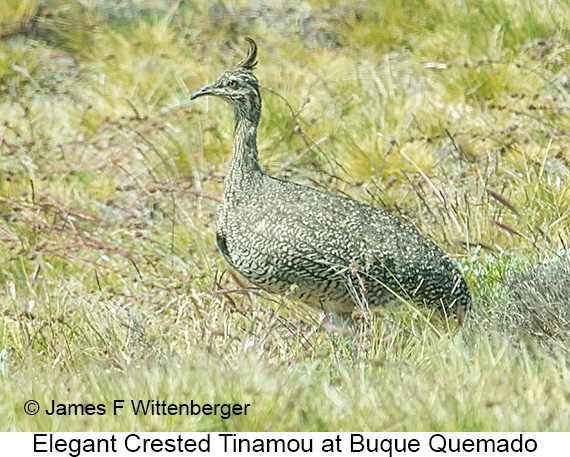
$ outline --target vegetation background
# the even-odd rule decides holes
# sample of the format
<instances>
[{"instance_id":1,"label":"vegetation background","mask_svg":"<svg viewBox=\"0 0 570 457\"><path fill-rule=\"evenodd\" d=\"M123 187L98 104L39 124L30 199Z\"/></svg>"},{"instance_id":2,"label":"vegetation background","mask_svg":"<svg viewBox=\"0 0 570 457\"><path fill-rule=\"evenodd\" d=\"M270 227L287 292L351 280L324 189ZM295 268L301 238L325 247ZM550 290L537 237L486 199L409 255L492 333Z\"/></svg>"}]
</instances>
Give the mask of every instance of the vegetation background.
<instances>
[{"instance_id":1,"label":"vegetation background","mask_svg":"<svg viewBox=\"0 0 570 457\"><path fill-rule=\"evenodd\" d=\"M3 0L0 7L0 429L6 431L97 431L120 430L251 431L570 430L570 272L566 247L570 239L570 6L568 0L503 0L283 1L127 0L119 2L96 0ZM475 309L462 329L411 305L388 308L347 334L323 330L323 315L251 288L229 270L214 245L213 228L233 133L232 110L217 100L188 101L190 93L244 56L246 35L258 40L259 70L264 104L259 134L261 163L269 173L380 206L410 220L456 259L472 290ZM247 416L136 416L127 412L121 415L49 416L44 411L52 402L105 404L109 412L113 399L154 399L177 403L251 403ZM38 415L26 416L22 404L32 398L42 407Z\"/></svg>"}]
</instances>

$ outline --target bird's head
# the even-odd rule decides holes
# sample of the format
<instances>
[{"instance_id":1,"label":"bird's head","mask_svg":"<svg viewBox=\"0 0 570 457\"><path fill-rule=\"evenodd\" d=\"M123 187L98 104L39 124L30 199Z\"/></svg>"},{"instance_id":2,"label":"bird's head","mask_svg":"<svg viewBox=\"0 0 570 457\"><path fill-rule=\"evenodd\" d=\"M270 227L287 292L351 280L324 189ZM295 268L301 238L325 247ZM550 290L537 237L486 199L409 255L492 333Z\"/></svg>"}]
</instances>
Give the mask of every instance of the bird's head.
<instances>
[{"instance_id":1,"label":"bird's head","mask_svg":"<svg viewBox=\"0 0 570 457\"><path fill-rule=\"evenodd\" d=\"M249 48L247 56L237 64L229 68L220 74L212 83L202 87L193 92L191 96L191 100L206 95L210 95L218 97L226 101L232 105L236 113L247 114L253 110L259 112L261 107L261 100L258 81L252 72L256 65L257 49L256 43L250 38L246 38L249 44Z\"/></svg>"}]
</instances>

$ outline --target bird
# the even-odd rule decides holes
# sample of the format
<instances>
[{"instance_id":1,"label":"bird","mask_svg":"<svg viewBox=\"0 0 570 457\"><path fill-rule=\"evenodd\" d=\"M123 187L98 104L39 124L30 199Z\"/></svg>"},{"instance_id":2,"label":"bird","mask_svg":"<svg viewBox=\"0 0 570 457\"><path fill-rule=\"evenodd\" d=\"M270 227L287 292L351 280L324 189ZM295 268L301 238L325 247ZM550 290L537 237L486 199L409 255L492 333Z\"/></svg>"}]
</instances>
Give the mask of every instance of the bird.
<instances>
[{"instance_id":1,"label":"bird","mask_svg":"<svg viewBox=\"0 0 570 457\"><path fill-rule=\"evenodd\" d=\"M217 76L213 82L193 91L190 100L212 95L229 103L234 111L234 136L224 184L223 196L219 205L215 233L216 245L228 264L254 285L270 293L280 295L332 314L349 318L359 312L383 306L395 300L424 304L444 311L446 316L455 315L459 324L463 323L472 301L469 289L464 279L449 257L432 241L423 235L413 226L385 210L342 196L271 176L262 169L258 161L257 131L261 116L262 101L259 82L253 72L257 64L257 45L253 39L245 38L249 45L246 57Z\"/></svg>"}]
</instances>

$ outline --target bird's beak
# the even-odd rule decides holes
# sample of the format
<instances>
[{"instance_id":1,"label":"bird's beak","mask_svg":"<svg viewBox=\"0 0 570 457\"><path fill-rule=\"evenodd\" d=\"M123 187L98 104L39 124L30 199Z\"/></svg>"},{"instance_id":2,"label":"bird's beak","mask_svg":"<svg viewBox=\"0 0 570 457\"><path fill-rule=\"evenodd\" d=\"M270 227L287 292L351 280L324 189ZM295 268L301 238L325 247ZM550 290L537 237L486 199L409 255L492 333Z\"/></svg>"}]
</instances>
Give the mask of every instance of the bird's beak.
<instances>
[{"instance_id":1,"label":"bird's beak","mask_svg":"<svg viewBox=\"0 0 570 457\"><path fill-rule=\"evenodd\" d=\"M210 85L206 85L194 91L191 95L190 100L193 100L198 97L211 94L211 87Z\"/></svg>"}]
</instances>

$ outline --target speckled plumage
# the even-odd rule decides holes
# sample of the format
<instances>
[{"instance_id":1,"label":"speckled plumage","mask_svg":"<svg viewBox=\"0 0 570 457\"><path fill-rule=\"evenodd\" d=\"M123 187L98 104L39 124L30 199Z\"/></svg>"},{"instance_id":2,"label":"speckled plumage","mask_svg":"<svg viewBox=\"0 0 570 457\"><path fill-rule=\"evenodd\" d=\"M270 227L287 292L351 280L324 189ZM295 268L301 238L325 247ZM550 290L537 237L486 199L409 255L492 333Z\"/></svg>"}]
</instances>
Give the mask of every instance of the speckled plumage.
<instances>
[{"instance_id":1,"label":"speckled plumage","mask_svg":"<svg viewBox=\"0 0 570 457\"><path fill-rule=\"evenodd\" d=\"M256 134L261 112L261 99L258 82L252 71L256 64L257 47L249 38L250 47L248 55L244 60L220 74L213 83L194 92L191 98L207 95L218 96L233 105L235 119L235 134L222 202L219 210L216 234L217 245L229 264L254 284L270 292L285 295L331 312L348 313L362 307L383 305L397 296L456 311L460 322L472 302L466 283L449 258L432 242L394 216L380 209L346 198L269 176L260 169L257 155Z\"/></svg>"}]
</instances>

